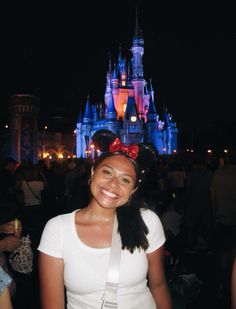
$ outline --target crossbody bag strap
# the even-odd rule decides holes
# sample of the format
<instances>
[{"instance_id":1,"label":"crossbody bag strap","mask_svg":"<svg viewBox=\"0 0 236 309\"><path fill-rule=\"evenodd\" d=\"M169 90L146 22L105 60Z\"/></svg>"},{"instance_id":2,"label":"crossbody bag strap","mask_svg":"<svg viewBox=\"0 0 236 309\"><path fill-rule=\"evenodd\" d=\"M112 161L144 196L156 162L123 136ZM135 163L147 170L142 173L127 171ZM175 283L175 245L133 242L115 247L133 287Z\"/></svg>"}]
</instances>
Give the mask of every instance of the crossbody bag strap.
<instances>
[{"instance_id":1,"label":"crossbody bag strap","mask_svg":"<svg viewBox=\"0 0 236 309\"><path fill-rule=\"evenodd\" d=\"M120 263L121 257L121 253L122 247L120 234L118 232L118 225L117 216L115 215L114 219L112 237L112 241L109 262L109 267L108 272L107 281L105 285L105 291L102 298L102 305L101 309L106 308L118 308L117 301L117 293L119 282Z\"/></svg>"},{"instance_id":2,"label":"crossbody bag strap","mask_svg":"<svg viewBox=\"0 0 236 309\"><path fill-rule=\"evenodd\" d=\"M32 189L27 180L26 183L29 189L34 196L41 202L41 201L40 197L36 195L34 191Z\"/></svg>"}]
</instances>

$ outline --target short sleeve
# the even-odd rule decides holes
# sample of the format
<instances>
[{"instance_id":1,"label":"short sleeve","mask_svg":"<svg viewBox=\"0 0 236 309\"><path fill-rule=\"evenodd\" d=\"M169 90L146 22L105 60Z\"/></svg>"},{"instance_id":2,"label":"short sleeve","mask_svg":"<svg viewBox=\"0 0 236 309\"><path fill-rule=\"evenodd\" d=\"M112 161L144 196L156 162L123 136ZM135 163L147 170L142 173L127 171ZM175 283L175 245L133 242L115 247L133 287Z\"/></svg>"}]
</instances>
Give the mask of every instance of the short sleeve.
<instances>
[{"instance_id":1,"label":"short sleeve","mask_svg":"<svg viewBox=\"0 0 236 309\"><path fill-rule=\"evenodd\" d=\"M148 243L149 241L149 246L147 250L146 249L146 253L150 253L153 252L162 246L165 242L165 236L162 224L159 218L153 211L149 210L144 210L144 208L141 212L142 217L149 231L147 235Z\"/></svg>"},{"instance_id":2,"label":"short sleeve","mask_svg":"<svg viewBox=\"0 0 236 309\"><path fill-rule=\"evenodd\" d=\"M62 227L63 229L62 219L60 215L49 220L45 226L44 230L43 231L38 249L39 251L54 257L61 258L63 257L62 250L63 236Z\"/></svg>"},{"instance_id":3,"label":"short sleeve","mask_svg":"<svg viewBox=\"0 0 236 309\"><path fill-rule=\"evenodd\" d=\"M11 284L12 280L12 279L2 268L1 266L0 269L0 295L1 295L5 288Z\"/></svg>"}]
</instances>

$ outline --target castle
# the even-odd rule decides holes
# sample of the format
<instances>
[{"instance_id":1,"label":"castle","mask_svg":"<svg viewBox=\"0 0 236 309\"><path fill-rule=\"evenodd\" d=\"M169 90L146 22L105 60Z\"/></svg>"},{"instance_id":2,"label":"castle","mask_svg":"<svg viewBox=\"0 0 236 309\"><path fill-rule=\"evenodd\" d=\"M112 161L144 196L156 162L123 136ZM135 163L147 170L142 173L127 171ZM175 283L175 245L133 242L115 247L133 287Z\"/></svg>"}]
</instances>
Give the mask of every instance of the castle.
<instances>
[{"instance_id":1,"label":"castle","mask_svg":"<svg viewBox=\"0 0 236 309\"><path fill-rule=\"evenodd\" d=\"M94 155L94 147L93 138L94 134L102 130L109 131L119 137L124 144L143 143L149 143L154 145L160 155L168 154L169 155L177 152L177 140L178 130L170 115L166 110L163 116L163 120L159 119L156 109L154 97L154 92L151 80L148 88L148 84L144 78L144 72L142 60L144 52L144 40L139 28L137 14L136 15L135 32L131 49L132 57L129 64L126 60L122 58L121 51L119 51L118 62L113 64L109 58L109 66L106 78L106 85L104 103L98 106L91 104L88 96L84 113L79 113L78 122L76 128L76 157L86 157Z\"/></svg>"}]
</instances>

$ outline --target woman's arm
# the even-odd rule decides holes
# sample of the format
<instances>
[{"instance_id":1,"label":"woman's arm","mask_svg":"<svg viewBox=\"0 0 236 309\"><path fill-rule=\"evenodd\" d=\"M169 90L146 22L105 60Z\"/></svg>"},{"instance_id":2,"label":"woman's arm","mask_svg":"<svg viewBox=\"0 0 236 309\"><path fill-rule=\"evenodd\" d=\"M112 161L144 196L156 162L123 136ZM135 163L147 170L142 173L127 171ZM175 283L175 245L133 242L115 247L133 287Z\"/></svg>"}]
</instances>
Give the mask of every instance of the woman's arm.
<instances>
[{"instance_id":1,"label":"woman's arm","mask_svg":"<svg viewBox=\"0 0 236 309\"><path fill-rule=\"evenodd\" d=\"M172 308L171 299L168 287L166 282L165 275L164 265L163 263L164 251L163 246L151 253L147 254L148 262L148 280L149 288L155 301L156 305L158 309L170 309Z\"/></svg>"},{"instance_id":2,"label":"woman's arm","mask_svg":"<svg viewBox=\"0 0 236 309\"><path fill-rule=\"evenodd\" d=\"M0 296L0 308L9 309L13 309L13 307L11 301L9 290L9 289L10 288L6 287Z\"/></svg>"},{"instance_id":3,"label":"woman's arm","mask_svg":"<svg viewBox=\"0 0 236 309\"><path fill-rule=\"evenodd\" d=\"M39 256L39 267L40 285L41 305L41 309L64 309L64 266L63 259L53 257L48 255L41 252Z\"/></svg>"}]
</instances>

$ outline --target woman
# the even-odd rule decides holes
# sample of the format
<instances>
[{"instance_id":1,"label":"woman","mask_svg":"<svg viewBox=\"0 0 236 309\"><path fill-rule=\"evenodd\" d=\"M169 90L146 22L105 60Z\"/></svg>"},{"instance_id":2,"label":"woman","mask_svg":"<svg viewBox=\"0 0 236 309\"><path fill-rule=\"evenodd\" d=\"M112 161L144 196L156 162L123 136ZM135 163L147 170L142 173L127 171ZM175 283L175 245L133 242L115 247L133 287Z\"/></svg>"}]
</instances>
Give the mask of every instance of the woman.
<instances>
[{"instance_id":1,"label":"woman","mask_svg":"<svg viewBox=\"0 0 236 309\"><path fill-rule=\"evenodd\" d=\"M9 287L12 281L12 280L6 272L0 266L0 308L9 309L13 309L13 308L10 296Z\"/></svg>"},{"instance_id":2,"label":"woman","mask_svg":"<svg viewBox=\"0 0 236 309\"><path fill-rule=\"evenodd\" d=\"M109 255L111 246L113 221L116 213L118 221L118 230L121 237L122 247L118 294L118 309L138 309L171 308L171 302L165 278L163 264L163 246L165 239L161 223L156 214L149 210L140 209L137 204L133 205L132 201L140 180L140 172L136 162L124 153L117 151L104 154L100 156L92 169L91 176L91 200L87 207L77 210L72 213L58 216L49 221L44 230L39 247L40 255L40 278L42 309L64 309L64 282L67 293L67 309L84 308L101 308L103 294L108 271ZM148 289L146 278L148 273Z\"/></svg>"}]
</instances>

